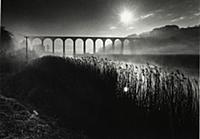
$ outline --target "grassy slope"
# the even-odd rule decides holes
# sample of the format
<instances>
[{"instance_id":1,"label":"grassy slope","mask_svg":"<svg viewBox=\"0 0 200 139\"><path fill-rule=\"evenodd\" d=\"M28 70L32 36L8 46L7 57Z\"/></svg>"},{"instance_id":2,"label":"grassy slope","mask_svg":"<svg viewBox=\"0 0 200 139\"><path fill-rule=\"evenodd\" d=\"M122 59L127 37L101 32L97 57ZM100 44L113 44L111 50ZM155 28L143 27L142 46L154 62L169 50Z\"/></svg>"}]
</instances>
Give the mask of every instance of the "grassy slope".
<instances>
[{"instance_id":1,"label":"grassy slope","mask_svg":"<svg viewBox=\"0 0 200 139\"><path fill-rule=\"evenodd\" d=\"M21 71L9 77L2 83L5 83L1 89L3 94L7 96L17 98L20 102L37 110L42 116L47 115L58 119L59 125L73 129L76 128L76 131L84 130L89 135L94 138L104 135L107 137L131 138L135 137L156 138L162 137L171 138L175 137L196 138L198 133L197 123L198 119L198 96L195 94L199 92L193 86L194 84L180 73L176 72L170 74L160 70L158 67L153 67L149 65L145 67L140 67L119 63L118 64L108 60L91 57L74 60L55 57L43 57L30 63ZM130 89L126 92L122 91L126 85ZM116 93L118 97L116 100Z\"/></svg>"}]
</instances>

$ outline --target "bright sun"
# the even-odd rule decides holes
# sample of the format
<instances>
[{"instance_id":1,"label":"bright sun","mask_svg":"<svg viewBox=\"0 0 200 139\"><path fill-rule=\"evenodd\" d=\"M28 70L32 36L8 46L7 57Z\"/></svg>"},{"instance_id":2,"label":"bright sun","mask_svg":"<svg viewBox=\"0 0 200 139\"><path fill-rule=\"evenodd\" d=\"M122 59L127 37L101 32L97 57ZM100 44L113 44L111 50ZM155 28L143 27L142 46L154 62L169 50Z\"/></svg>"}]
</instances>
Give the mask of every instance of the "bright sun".
<instances>
[{"instance_id":1,"label":"bright sun","mask_svg":"<svg viewBox=\"0 0 200 139\"><path fill-rule=\"evenodd\" d=\"M126 24L126 25L131 23L133 19L132 11L131 13L129 10L125 10L121 12L120 15L120 21L125 24Z\"/></svg>"}]
</instances>

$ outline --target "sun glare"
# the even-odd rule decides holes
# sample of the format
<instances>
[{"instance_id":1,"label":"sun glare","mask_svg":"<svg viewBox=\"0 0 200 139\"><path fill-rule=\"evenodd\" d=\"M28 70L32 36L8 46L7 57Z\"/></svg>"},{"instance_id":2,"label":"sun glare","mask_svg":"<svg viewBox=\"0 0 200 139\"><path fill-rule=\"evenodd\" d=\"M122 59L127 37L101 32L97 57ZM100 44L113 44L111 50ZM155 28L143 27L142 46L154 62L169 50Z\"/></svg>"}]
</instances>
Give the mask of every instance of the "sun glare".
<instances>
[{"instance_id":1,"label":"sun glare","mask_svg":"<svg viewBox=\"0 0 200 139\"><path fill-rule=\"evenodd\" d=\"M120 14L120 21L125 24L126 24L126 25L131 23L133 21L133 17L132 12L126 9L127 10L122 11Z\"/></svg>"},{"instance_id":2,"label":"sun glare","mask_svg":"<svg viewBox=\"0 0 200 139\"><path fill-rule=\"evenodd\" d=\"M124 92L128 92L129 88L128 87L124 87L123 91L124 89Z\"/></svg>"}]
</instances>

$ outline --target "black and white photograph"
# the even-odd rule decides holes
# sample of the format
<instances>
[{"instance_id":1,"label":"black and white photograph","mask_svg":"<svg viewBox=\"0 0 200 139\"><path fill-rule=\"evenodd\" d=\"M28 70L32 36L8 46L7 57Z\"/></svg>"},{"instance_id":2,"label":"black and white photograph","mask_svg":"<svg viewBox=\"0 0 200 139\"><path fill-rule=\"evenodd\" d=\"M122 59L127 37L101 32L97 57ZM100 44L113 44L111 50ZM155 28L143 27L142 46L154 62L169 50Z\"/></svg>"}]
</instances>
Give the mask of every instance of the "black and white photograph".
<instances>
[{"instance_id":1,"label":"black and white photograph","mask_svg":"<svg viewBox=\"0 0 200 139\"><path fill-rule=\"evenodd\" d=\"M0 139L199 139L199 92L200 28L200 0L194 0L0 0L0 22L1 26L0 39Z\"/></svg>"}]
</instances>

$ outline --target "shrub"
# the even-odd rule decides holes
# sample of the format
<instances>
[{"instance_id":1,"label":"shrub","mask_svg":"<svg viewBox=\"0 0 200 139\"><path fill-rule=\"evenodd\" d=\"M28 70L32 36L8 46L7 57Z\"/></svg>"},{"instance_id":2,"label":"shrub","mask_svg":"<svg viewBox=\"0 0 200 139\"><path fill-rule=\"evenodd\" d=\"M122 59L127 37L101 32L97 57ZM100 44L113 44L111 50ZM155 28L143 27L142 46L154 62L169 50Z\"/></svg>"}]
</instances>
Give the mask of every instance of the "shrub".
<instances>
[{"instance_id":1,"label":"shrub","mask_svg":"<svg viewBox=\"0 0 200 139\"><path fill-rule=\"evenodd\" d=\"M80 60L67 59L56 57L47 56L42 58L37 59L29 63L26 68L22 71L13 76L8 80L6 82L5 88L3 88L3 93L7 96L13 97L18 99L25 104L30 104L34 107L40 112L58 118L60 122L67 127L82 129L82 128L87 129L92 128L94 125L99 124L97 127L103 125L107 123L107 121L104 121L105 116L109 111L115 97L114 93L115 93L117 78L116 73L113 68L112 71L107 70L101 73L99 69L93 66L86 64ZM113 76L106 76L111 74Z\"/></svg>"},{"instance_id":2,"label":"shrub","mask_svg":"<svg viewBox=\"0 0 200 139\"><path fill-rule=\"evenodd\" d=\"M198 81L188 78L178 70L170 73L156 66L148 64L146 65L136 65L128 63L117 62L106 59L94 57L84 57L75 59L54 57L49 56L37 59L29 63L27 67L22 71L16 74L6 81L2 91L5 95L14 97L25 103L30 104L40 111L40 113L57 117L59 121L66 127L82 129L97 135L93 138L101 136L101 138L165 138L198 138L199 96Z\"/></svg>"}]
</instances>

